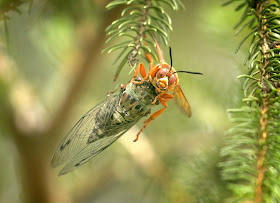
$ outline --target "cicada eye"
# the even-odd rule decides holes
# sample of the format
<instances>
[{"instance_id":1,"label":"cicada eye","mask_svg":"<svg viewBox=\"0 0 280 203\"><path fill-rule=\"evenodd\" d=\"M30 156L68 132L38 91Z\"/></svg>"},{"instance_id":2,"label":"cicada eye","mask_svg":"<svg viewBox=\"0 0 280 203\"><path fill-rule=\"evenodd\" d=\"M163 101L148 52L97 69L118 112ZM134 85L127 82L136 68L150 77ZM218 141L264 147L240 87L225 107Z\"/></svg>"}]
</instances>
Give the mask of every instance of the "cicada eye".
<instances>
[{"instance_id":1,"label":"cicada eye","mask_svg":"<svg viewBox=\"0 0 280 203\"><path fill-rule=\"evenodd\" d=\"M169 79L168 84L169 85L173 85L176 81L176 76L173 74L172 74Z\"/></svg>"},{"instance_id":2,"label":"cicada eye","mask_svg":"<svg viewBox=\"0 0 280 203\"><path fill-rule=\"evenodd\" d=\"M164 78L162 77L166 76L167 70L164 68L163 68L158 71L156 76L158 77L156 78Z\"/></svg>"}]
</instances>

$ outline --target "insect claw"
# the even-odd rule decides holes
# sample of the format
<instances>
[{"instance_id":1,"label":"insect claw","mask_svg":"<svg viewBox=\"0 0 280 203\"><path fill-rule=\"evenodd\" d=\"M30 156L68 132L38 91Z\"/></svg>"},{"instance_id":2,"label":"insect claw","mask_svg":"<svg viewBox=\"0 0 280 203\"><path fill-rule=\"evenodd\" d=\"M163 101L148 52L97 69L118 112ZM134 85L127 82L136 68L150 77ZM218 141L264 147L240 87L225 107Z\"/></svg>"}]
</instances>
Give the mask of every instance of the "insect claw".
<instances>
[{"instance_id":1,"label":"insect claw","mask_svg":"<svg viewBox=\"0 0 280 203\"><path fill-rule=\"evenodd\" d=\"M141 129L137 134L135 139L132 141L134 142L138 141L140 133L141 133L143 129Z\"/></svg>"},{"instance_id":2,"label":"insect claw","mask_svg":"<svg viewBox=\"0 0 280 203\"><path fill-rule=\"evenodd\" d=\"M125 85L121 85L121 89L125 90L126 87L129 83Z\"/></svg>"},{"instance_id":3,"label":"insect claw","mask_svg":"<svg viewBox=\"0 0 280 203\"><path fill-rule=\"evenodd\" d=\"M133 141L134 142L138 141L139 136L139 132L136 137Z\"/></svg>"},{"instance_id":4,"label":"insect claw","mask_svg":"<svg viewBox=\"0 0 280 203\"><path fill-rule=\"evenodd\" d=\"M107 92L107 96L109 96L114 93L118 91L116 90L118 90L120 86L122 88L123 85L122 84L117 86L116 87L113 91Z\"/></svg>"}]
</instances>

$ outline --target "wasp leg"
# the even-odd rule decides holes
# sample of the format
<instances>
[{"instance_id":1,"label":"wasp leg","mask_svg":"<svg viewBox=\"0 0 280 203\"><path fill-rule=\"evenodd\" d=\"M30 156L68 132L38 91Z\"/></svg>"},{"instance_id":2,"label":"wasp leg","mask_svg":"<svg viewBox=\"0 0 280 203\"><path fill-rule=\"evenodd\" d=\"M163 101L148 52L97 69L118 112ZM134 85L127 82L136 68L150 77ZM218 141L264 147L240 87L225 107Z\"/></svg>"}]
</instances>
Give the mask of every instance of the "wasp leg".
<instances>
[{"instance_id":1,"label":"wasp leg","mask_svg":"<svg viewBox=\"0 0 280 203\"><path fill-rule=\"evenodd\" d=\"M160 96L163 100L164 98L164 101L168 101L172 100L174 96L170 94L164 93L164 94Z\"/></svg>"},{"instance_id":2,"label":"wasp leg","mask_svg":"<svg viewBox=\"0 0 280 203\"><path fill-rule=\"evenodd\" d=\"M149 53L145 53L147 54L145 55L148 60L150 63L149 72L153 67L153 60L150 54Z\"/></svg>"},{"instance_id":3,"label":"wasp leg","mask_svg":"<svg viewBox=\"0 0 280 203\"><path fill-rule=\"evenodd\" d=\"M143 65L141 65L139 69L140 69L140 73L142 77L143 78L147 77L147 76L144 65L143 64L144 63L140 63Z\"/></svg>"},{"instance_id":4,"label":"wasp leg","mask_svg":"<svg viewBox=\"0 0 280 203\"><path fill-rule=\"evenodd\" d=\"M159 97L161 100L167 101L165 102L172 100L174 96L170 94L164 93L162 94L157 95L152 103L154 105L156 102Z\"/></svg>"},{"instance_id":5,"label":"wasp leg","mask_svg":"<svg viewBox=\"0 0 280 203\"><path fill-rule=\"evenodd\" d=\"M156 66L150 69L149 73L147 74L150 75L151 75L153 79L155 77L157 72L159 68L159 65Z\"/></svg>"},{"instance_id":6,"label":"wasp leg","mask_svg":"<svg viewBox=\"0 0 280 203\"><path fill-rule=\"evenodd\" d=\"M159 97L160 101L160 103L165 107L152 114L151 117L144 122L145 123L143 127L140 130L136 136L136 138L132 141L136 142L138 140L139 136L144 129L149 125L149 123L161 114L163 113L163 112L167 107L168 106L166 102L172 99L174 97L170 98ZM168 95L167 93L166 95ZM172 96L171 94L170 96Z\"/></svg>"},{"instance_id":7,"label":"wasp leg","mask_svg":"<svg viewBox=\"0 0 280 203\"><path fill-rule=\"evenodd\" d=\"M159 97L159 95L157 95L152 103L152 105L154 105Z\"/></svg>"},{"instance_id":8,"label":"wasp leg","mask_svg":"<svg viewBox=\"0 0 280 203\"><path fill-rule=\"evenodd\" d=\"M128 84L129 84L134 81L134 80L138 75L140 69L140 73L142 77L146 77L146 73L145 68L143 63L140 63L136 69L133 77L130 81L128 81L130 82L125 85L124 85L120 87L124 89ZM135 82L133 83L137 83L139 82Z\"/></svg>"},{"instance_id":9,"label":"wasp leg","mask_svg":"<svg viewBox=\"0 0 280 203\"><path fill-rule=\"evenodd\" d=\"M154 78L159 68L159 66L157 66L153 67L153 60L150 54L148 53L146 53L146 57L150 63L149 69L149 73L147 75L145 69L143 63L142 66L137 68L135 73L136 75L133 79L137 76L139 70L140 68L140 73L143 78L142 81L139 82L135 81L132 83L137 84L141 84L146 80L147 80L150 75L151 75L153 79Z\"/></svg>"},{"instance_id":10,"label":"wasp leg","mask_svg":"<svg viewBox=\"0 0 280 203\"><path fill-rule=\"evenodd\" d=\"M142 80L143 81L137 82L135 81L132 83L137 84L141 84L148 79L149 76L153 76L151 77L154 78L159 68L159 66L156 66L152 68L149 72Z\"/></svg>"}]
</instances>

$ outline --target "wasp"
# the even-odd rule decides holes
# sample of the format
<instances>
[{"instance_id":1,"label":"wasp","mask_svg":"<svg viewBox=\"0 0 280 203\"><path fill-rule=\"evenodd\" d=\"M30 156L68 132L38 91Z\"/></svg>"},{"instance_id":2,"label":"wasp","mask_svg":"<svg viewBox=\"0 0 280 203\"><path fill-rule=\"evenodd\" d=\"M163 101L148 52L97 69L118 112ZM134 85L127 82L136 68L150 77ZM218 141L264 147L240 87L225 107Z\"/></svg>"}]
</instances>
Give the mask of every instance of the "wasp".
<instances>
[{"instance_id":1,"label":"wasp","mask_svg":"<svg viewBox=\"0 0 280 203\"><path fill-rule=\"evenodd\" d=\"M146 57L150 64L148 73L146 73L143 63L140 63L136 69L133 77L128 84L121 86L120 90L112 94L106 99L87 112L76 124L70 131L57 148L51 160L51 166L56 167L62 164L66 165L60 170L59 175L63 175L72 171L92 158L107 148L126 132L142 118L150 114L153 106L161 104L164 107L151 115L144 123L144 125L137 134L134 143L138 140L140 134L150 123L154 119L164 112L167 107L167 102L173 99L184 114L190 117L192 113L190 106L180 86L177 73L182 72L196 74L202 74L197 72L183 71L176 71L172 66L172 55L170 50L171 65L168 65L165 61L161 50L156 40L155 41L157 50L160 61L160 63L154 66L152 57L147 52ZM138 77L139 70L142 78Z\"/></svg>"}]
</instances>

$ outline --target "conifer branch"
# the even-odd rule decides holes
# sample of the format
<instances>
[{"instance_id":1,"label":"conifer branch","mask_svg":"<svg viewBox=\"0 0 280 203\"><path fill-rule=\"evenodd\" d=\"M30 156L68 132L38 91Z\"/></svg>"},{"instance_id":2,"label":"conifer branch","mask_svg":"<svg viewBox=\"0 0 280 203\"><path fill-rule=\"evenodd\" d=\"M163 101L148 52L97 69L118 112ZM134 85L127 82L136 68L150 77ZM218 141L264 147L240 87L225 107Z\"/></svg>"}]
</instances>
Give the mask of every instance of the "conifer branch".
<instances>
[{"instance_id":1,"label":"conifer branch","mask_svg":"<svg viewBox=\"0 0 280 203\"><path fill-rule=\"evenodd\" d=\"M257 170L256 191L255 201L256 203L260 203L262 202L263 184L266 167L264 163L267 150L267 145L266 141L267 137L267 99L265 95L263 99L264 101L263 105L262 103L261 105L260 128L261 135L259 139L259 143L261 144L260 149L260 151L257 158ZM261 84L264 84L264 80L269 78L267 73L266 75L265 67L267 66L268 62L269 61L265 58L268 58L272 55L269 51L268 40L266 35L267 27L266 25L267 19L262 17L263 10L268 3L268 1L265 1L261 4L257 5L257 7L256 11L258 15L258 22L260 22L259 30L258 31L261 37L262 37L261 44L262 56L261 61L263 61L263 65L261 67ZM264 85L262 89L262 94L265 94Z\"/></svg>"},{"instance_id":2,"label":"conifer branch","mask_svg":"<svg viewBox=\"0 0 280 203\"><path fill-rule=\"evenodd\" d=\"M111 10L117 6L124 5L126 6L122 12L120 18L115 21L109 26L107 27L106 32L109 37L106 42L106 44L117 37L121 37L127 41L122 41L112 45L102 51L110 53L117 50L122 50L116 59L114 64L119 60L121 60L114 76L114 81L116 80L120 72L126 63L128 62L129 66L134 69L138 64L138 56L145 56L146 53L150 53L153 58L157 60L155 53L155 43L152 37L154 35L158 41L163 41L166 45L168 42L168 32L172 30L171 23L171 19L162 7L162 3L174 10L178 10L179 7L184 8L180 0L115 0L108 4L106 8Z\"/></svg>"},{"instance_id":3,"label":"conifer branch","mask_svg":"<svg viewBox=\"0 0 280 203\"><path fill-rule=\"evenodd\" d=\"M253 1L244 0L237 6L236 10L244 9L242 17L236 27L241 27L237 33L247 27L252 30L241 43L252 37L249 53L246 63L249 69L248 73L238 77L246 79L243 84L245 106L239 109L228 110L233 116L234 126L227 132L226 145L221 151L221 155L226 160L219 165L222 167L222 176L227 181L229 189L233 192L233 201L253 201L257 203L264 202L280 202L280 196L279 192L280 186L279 178L280 174L279 162L280 158L279 147L280 141L278 137L280 133L280 87L279 83L280 73L280 48L280 29L279 0L275 3L271 3L267 0ZM228 4L236 1L232 0L224 4Z\"/></svg>"}]
</instances>

